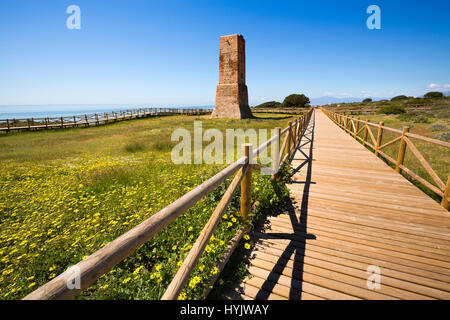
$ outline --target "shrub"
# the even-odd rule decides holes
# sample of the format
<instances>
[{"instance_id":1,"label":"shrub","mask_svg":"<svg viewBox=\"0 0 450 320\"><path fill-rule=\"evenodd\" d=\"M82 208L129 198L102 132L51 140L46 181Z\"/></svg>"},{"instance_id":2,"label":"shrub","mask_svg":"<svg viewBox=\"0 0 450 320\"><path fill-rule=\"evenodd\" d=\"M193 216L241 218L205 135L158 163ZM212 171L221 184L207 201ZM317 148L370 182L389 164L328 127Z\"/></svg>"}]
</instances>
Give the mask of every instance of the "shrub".
<instances>
[{"instance_id":1,"label":"shrub","mask_svg":"<svg viewBox=\"0 0 450 320\"><path fill-rule=\"evenodd\" d=\"M303 94L291 94L285 98L282 104L282 106L288 108L303 107L308 106L309 102L310 104L310 99L306 96Z\"/></svg>"},{"instance_id":2,"label":"shrub","mask_svg":"<svg viewBox=\"0 0 450 320\"><path fill-rule=\"evenodd\" d=\"M450 140L450 132L441 132L443 133L439 133L435 135L435 138L443 141L449 142Z\"/></svg>"},{"instance_id":3,"label":"shrub","mask_svg":"<svg viewBox=\"0 0 450 320\"><path fill-rule=\"evenodd\" d=\"M392 98L391 97L391 101L399 101L408 99L408 97L404 95L399 95L397 96L396 96Z\"/></svg>"},{"instance_id":4,"label":"shrub","mask_svg":"<svg viewBox=\"0 0 450 320\"><path fill-rule=\"evenodd\" d=\"M270 102L266 102L256 106L253 108L279 108L281 105L281 103L276 101L268 101Z\"/></svg>"},{"instance_id":5,"label":"shrub","mask_svg":"<svg viewBox=\"0 0 450 320\"><path fill-rule=\"evenodd\" d=\"M429 92L424 95L424 98L431 99L439 99L444 98L444 96L442 92Z\"/></svg>"},{"instance_id":6,"label":"shrub","mask_svg":"<svg viewBox=\"0 0 450 320\"><path fill-rule=\"evenodd\" d=\"M133 153L143 151L145 150L145 145L141 143L135 142L127 144L125 147L124 147L127 152Z\"/></svg>"},{"instance_id":7,"label":"shrub","mask_svg":"<svg viewBox=\"0 0 450 320\"><path fill-rule=\"evenodd\" d=\"M450 118L450 108L442 110L437 113L436 112L436 117L439 118L443 118L447 119Z\"/></svg>"},{"instance_id":8,"label":"shrub","mask_svg":"<svg viewBox=\"0 0 450 320\"><path fill-rule=\"evenodd\" d=\"M399 120L404 121L410 121L416 123L431 123L431 119L427 117L427 115L419 113L420 112L411 111L413 112L409 112L402 114L401 113L398 117Z\"/></svg>"},{"instance_id":9,"label":"shrub","mask_svg":"<svg viewBox=\"0 0 450 320\"><path fill-rule=\"evenodd\" d=\"M377 114L401 114L406 112L404 108L405 107L400 106L393 105L389 106L384 107L377 111Z\"/></svg>"},{"instance_id":10,"label":"shrub","mask_svg":"<svg viewBox=\"0 0 450 320\"><path fill-rule=\"evenodd\" d=\"M433 131L440 131L447 130L447 126L443 124L436 123L432 125L427 128L427 130L435 132Z\"/></svg>"},{"instance_id":11,"label":"shrub","mask_svg":"<svg viewBox=\"0 0 450 320\"><path fill-rule=\"evenodd\" d=\"M372 99L371 98L367 98L362 101L363 103L367 103L372 102Z\"/></svg>"}]
</instances>

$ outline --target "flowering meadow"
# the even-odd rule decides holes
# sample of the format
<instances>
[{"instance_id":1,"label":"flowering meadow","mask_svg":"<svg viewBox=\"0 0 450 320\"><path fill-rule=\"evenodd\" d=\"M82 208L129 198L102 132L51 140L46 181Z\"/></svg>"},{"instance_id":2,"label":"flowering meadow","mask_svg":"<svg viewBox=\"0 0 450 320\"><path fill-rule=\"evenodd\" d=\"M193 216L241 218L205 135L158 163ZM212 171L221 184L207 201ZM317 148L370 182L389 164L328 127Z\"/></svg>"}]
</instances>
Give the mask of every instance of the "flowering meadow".
<instances>
[{"instance_id":1,"label":"flowering meadow","mask_svg":"<svg viewBox=\"0 0 450 320\"><path fill-rule=\"evenodd\" d=\"M176 165L171 162L171 149L175 143L170 141L170 133L177 127L192 129L194 119L201 119L206 127L214 127L223 131L227 128L265 128L284 127L293 118L272 116L266 119L238 120L211 120L206 117L174 116L127 121L99 127L7 134L0 137L0 299L20 299L157 212L218 172L227 165ZM192 246L231 181L229 179L106 274L93 285L78 295L77 299L159 299L162 295ZM202 299L210 277L218 272L217 264L229 241L243 224L239 214L239 191L235 197L213 236L179 299ZM286 192L283 182L271 182L269 177L254 173L253 178L253 199L261 202L260 214L267 213L278 206ZM246 236L241 245L249 250L252 244Z\"/></svg>"}]
</instances>

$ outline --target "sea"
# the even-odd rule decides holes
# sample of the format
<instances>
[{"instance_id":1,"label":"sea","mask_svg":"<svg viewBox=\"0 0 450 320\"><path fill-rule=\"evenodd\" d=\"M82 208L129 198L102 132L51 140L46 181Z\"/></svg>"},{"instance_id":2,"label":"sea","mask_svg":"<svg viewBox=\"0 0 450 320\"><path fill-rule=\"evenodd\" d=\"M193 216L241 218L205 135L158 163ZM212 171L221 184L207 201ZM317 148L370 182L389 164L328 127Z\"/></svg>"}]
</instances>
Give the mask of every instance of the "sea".
<instances>
[{"instance_id":1,"label":"sea","mask_svg":"<svg viewBox=\"0 0 450 320\"><path fill-rule=\"evenodd\" d=\"M211 105L203 106L181 106L169 105L171 106L153 105L123 104L100 104L93 104L89 105L83 104L78 105L0 105L0 119L17 119L53 117L69 116L96 113L100 114L105 112L120 111L143 108L180 108L203 109L212 109L215 107Z\"/></svg>"}]
</instances>

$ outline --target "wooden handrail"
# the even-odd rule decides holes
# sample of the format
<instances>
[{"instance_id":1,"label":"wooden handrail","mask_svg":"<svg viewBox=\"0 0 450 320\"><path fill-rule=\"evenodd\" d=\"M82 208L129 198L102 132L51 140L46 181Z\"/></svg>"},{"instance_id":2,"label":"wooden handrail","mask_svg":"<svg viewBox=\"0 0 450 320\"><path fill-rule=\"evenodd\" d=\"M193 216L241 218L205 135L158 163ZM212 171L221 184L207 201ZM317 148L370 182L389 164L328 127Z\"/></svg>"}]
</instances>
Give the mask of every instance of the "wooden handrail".
<instances>
[{"instance_id":1,"label":"wooden handrail","mask_svg":"<svg viewBox=\"0 0 450 320\"><path fill-rule=\"evenodd\" d=\"M450 143L436 139L423 136L409 132L409 127L405 127L401 130L396 129L384 126L383 121L378 124L370 123L368 120L364 121L334 112L321 107L321 110L334 122L345 131L352 135L358 140L362 141L363 145L368 145L374 149L375 155L379 155L387 160L394 165L397 172L403 172L442 198L441 205L449 211L450 185L448 180L446 185L439 177L414 144L409 138L413 138L443 147L450 148ZM403 164L407 147L408 148L430 176L435 185L421 177ZM353 121L362 122L365 128L363 139L358 136L359 132L355 134L355 131L351 132L346 128L349 121L353 123ZM382 151L382 149L397 142L400 141L400 144L396 160ZM381 145L383 130L399 134L399 136ZM378 127L377 139L376 140L369 126ZM373 145L367 142L367 132L372 140Z\"/></svg>"},{"instance_id":2,"label":"wooden handrail","mask_svg":"<svg viewBox=\"0 0 450 320\"><path fill-rule=\"evenodd\" d=\"M175 276L162 297L162 300L170 300L177 299L203 252L227 208L237 188L250 169L248 165L245 165L234 178L221 200L203 229ZM245 157L249 156L248 148L247 147Z\"/></svg>"},{"instance_id":3,"label":"wooden handrail","mask_svg":"<svg viewBox=\"0 0 450 320\"><path fill-rule=\"evenodd\" d=\"M280 135L269 140L252 153L250 146L247 148L244 156L220 172L146 220L75 265L76 269L79 270L80 288L69 288L67 284L74 279L72 269L66 271L26 296L23 300L64 299L69 299L74 297L81 291L87 288L108 271L173 221L209 193L213 191L228 178L239 171L228 188L202 232L180 268L171 284L162 298L167 299L176 299L181 291L230 201L237 187L251 170L252 159L275 141L279 141ZM303 121L295 120L295 126L299 121L303 123L301 132L303 133L307 124L311 117L313 110L312 108L301 118L305 117ZM298 143L302 135L298 135L293 148L286 151L286 159ZM282 131L277 130L280 134L291 133L292 123ZM252 192L248 186L251 182L251 177L246 182L246 192ZM280 155L272 152L274 159ZM246 199L245 204L250 202ZM250 194L248 198L252 199Z\"/></svg>"}]
</instances>

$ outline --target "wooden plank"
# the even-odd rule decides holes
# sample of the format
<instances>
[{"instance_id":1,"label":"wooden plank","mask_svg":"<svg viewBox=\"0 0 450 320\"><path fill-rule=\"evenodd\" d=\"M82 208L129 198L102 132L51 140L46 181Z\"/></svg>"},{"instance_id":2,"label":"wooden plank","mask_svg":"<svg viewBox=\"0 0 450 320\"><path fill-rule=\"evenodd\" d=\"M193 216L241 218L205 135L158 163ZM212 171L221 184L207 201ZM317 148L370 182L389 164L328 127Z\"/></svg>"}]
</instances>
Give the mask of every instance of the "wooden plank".
<instances>
[{"instance_id":1,"label":"wooden plank","mask_svg":"<svg viewBox=\"0 0 450 320\"><path fill-rule=\"evenodd\" d=\"M324 232L315 228L313 235L317 237L317 239L322 239L329 242L332 241L343 244L363 248L375 249L387 255L402 257L401 258L418 262L439 268L443 273L450 274L450 262L448 261L448 257L441 256L406 248L398 247L354 237L345 236L338 233L328 232ZM273 223L270 230L277 234L281 234L282 238L301 241L309 235L305 232L295 231L295 234L288 229L277 226Z\"/></svg>"},{"instance_id":2,"label":"wooden plank","mask_svg":"<svg viewBox=\"0 0 450 320\"><path fill-rule=\"evenodd\" d=\"M302 272L308 272L319 275L325 276L331 275L337 277L350 284L362 284L363 288L367 289L366 284L368 274L366 271L367 265L363 268L356 268L334 263L334 262L323 259L314 258L307 255L299 256L292 254L287 258L285 256L279 257L279 253L273 254L266 252L256 251L252 258L255 264L262 264L266 267L282 264L283 272L287 274L295 274L295 270L296 264L301 264ZM377 292L391 296L404 299L426 299L430 298L443 299L450 299L450 293L443 291L430 288L420 285L390 277L383 272L382 275L382 287ZM266 264L261 261L269 262L271 264ZM414 292L420 292L425 294L417 294ZM354 278L360 278L362 281Z\"/></svg>"},{"instance_id":3,"label":"wooden plank","mask_svg":"<svg viewBox=\"0 0 450 320\"><path fill-rule=\"evenodd\" d=\"M445 259L444 261L450 261L450 255L449 251L430 247L406 241L403 239L399 241L393 241L387 237L383 238L383 232L376 233L374 232L369 234L360 232L356 233L354 232L354 228L343 228L335 227L330 224L325 224L314 222L309 220L307 224L299 224L298 226L292 227L289 220L285 217L278 217L268 220L272 224L287 229L287 231L295 232L298 230L305 230L309 233L314 233L315 230L322 231L330 231L337 234L352 237L359 239L364 239L377 242L381 245L385 244L388 247L394 248L393 251L398 250L403 250L401 248L410 249L415 252L431 253L439 259Z\"/></svg>"},{"instance_id":4,"label":"wooden plank","mask_svg":"<svg viewBox=\"0 0 450 320\"><path fill-rule=\"evenodd\" d=\"M449 292L450 275L438 273L433 270L427 270L428 266L418 263L411 263L402 259L381 254L371 251L349 246L342 246L334 243L319 241L295 241L277 238L259 234L255 234L257 243L262 245L267 248L277 248L284 251L291 251L298 248L305 249L308 254L313 251L323 253L329 256L341 257L350 260L387 267L400 272L421 277L425 281L431 280L436 281L441 285L432 286Z\"/></svg>"},{"instance_id":5,"label":"wooden plank","mask_svg":"<svg viewBox=\"0 0 450 320\"><path fill-rule=\"evenodd\" d=\"M432 296L438 296L449 293L449 285L444 282L420 276L414 273L418 269L408 269L408 267L394 264L384 261L373 259L366 259L363 257L338 251L332 250L318 246L310 245L306 245L302 247L305 257L311 257L341 265L363 270L367 270L368 265L378 265L382 270L382 274L393 278L402 280L421 285L428 288L437 289L434 293L428 295ZM288 245L278 245L275 243L268 245L261 243L256 245L256 250L269 253L276 256L290 259L292 254L296 249Z\"/></svg>"}]
</instances>

